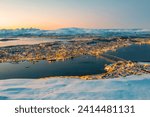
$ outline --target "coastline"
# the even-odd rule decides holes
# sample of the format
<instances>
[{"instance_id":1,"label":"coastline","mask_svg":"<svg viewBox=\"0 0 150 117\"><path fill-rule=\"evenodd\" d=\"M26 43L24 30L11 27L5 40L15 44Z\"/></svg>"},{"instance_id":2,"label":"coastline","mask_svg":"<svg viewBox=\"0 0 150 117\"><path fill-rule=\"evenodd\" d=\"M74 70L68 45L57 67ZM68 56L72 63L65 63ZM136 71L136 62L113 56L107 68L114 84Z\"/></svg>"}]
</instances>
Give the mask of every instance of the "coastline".
<instances>
[{"instance_id":1,"label":"coastline","mask_svg":"<svg viewBox=\"0 0 150 117\"><path fill-rule=\"evenodd\" d=\"M150 40L149 38L147 39L128 39L110 38L108 42L106 38L106 42L101 42L100 38L97 43L96 40L72 41L68 41L68 43L58 42L50 42L33 45L11 46L13 47L7 48L9 47L1 47L0 50L1 54L0 61L1 63L6 62L10 62L31 61L36 61L45 60L51 62L60 61L64 61L68 59L73 58L84 55L88 55L98 57L103 57L107 59L107 56L103 53L105 53L111 50L111 51L115 51L120 48L129 46L135 44L140 44L138 45L145 44L149 44ZM74 76L60 76L58 77L64 78L68 77L73 78L78 78L86 80L103 79L111 79L117 77L126 77L126 76L143 74L147 73L148 75L150 72L150 65L146 65L146 64L141 65L135 62L125 60L117 57L116 60L114 60L112 65L109 65L105 66L106 73L94 75ZM92 45L94 41L96 42L96 44ZM54 78L52 77L47 77L50 78Z\"/></svg>"}]
</instances>

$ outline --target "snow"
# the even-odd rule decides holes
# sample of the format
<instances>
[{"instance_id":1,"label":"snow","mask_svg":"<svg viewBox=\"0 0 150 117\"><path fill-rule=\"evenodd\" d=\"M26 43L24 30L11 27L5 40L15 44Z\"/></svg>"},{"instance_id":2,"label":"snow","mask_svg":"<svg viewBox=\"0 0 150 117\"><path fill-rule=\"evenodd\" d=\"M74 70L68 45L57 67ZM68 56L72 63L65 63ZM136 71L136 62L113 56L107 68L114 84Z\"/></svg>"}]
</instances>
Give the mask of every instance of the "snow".
<instances>
[{"instance_id":1,"label":"snow","mask_svg":"<svg viewBox=\"0 0 150 117\"><path fill-rule=\"evenodd\" d=\"M116 36L136 36L145 37L150 36L150 30L146 29L93 29L77 28L65 28L54 30L43 30L31 28L27 29L21 28L23 29L4 29L0 30L0 36L1 38L10 37L16 37L20 36L24 37L28 36L26 37L35 36L48 36L55 35L59 36L64 35L87 35L85 34L93 35L97 35L105 37Z\"/></svg>"},{"instance_id":2,"label":"snow","mask_svg":"<svg viewBox=\"0 0 150 117\"><path fill-rule=\"evenodd\" d=\"M21 79L1 80L0 83L0 99L13 99L17 100L24 99L40 99L44 100L49 99L47 100L56 99L61 99L65 100L74 99L87 99L91 100L104 99L113 99L117 100L124 99L150 99L150 75L142 75L140 76L131 76L124 78L117 79L99 80L87 80L59 78L41 79Z\"/></svg>"}]
</instances>

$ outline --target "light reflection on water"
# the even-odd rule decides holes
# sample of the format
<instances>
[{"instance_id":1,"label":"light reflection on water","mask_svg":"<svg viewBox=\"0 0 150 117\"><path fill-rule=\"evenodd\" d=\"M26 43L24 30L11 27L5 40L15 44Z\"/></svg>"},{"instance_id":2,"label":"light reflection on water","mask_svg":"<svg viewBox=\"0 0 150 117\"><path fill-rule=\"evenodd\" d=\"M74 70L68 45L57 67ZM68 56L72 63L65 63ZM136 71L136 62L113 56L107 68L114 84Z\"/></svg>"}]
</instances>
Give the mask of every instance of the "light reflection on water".
<instances>
[{"instance_id":1,"label":"light reflection on water","mask_svg":"<svg viewBox=\"0 0 150 117\"><path fill-rule=\"evenodd\" d=\"M24 62L20 62L19 64L5 63L1 63L0 66L0 79L20 78L38 78L50 76L76 76L83 75L98 74L106 72L104 70L105 63L106 64L110 64L110 62L106 60L101 58L97 58L90 56L82 56L80 57L64 61L49 63L46 61L40 61L34 64L26 61ZM150 61L150 45L133 45L127 47L121 48L114 52L110 51L106 53L109 54L111 54L127 60L137 61L141 62L142 61Z\"/></svg>"},{"instance_id":2,"label":"light reflection on water","mask_svg":"<svg viewBox=\"0 0 150 117\"><path fill-rule=\"evenodd\" d=\"M46 61L40 61L34 64L26 61L24 62L20 62L19 64L5 63L1 63L0 66L0 79L13 78L39 78L49 76L75 76L82 75L97 74L106 72L104 70L104 68L105 64L109 64L111 63L105 60L106 59L97 58L90 56L82 56L80 57L64 61L49 63Z\"/></svg>"},{"instance_id":3,"label":"light reflection on water","mask_svg":"<svg viewBox=\"0 0 150 117\"><path fill-rule=\"evenodd\" d=\"M4 41L0 41L0 47L8 46L23 45L29 45L43 43L50 42L61 41L65 41L67 40L61 39L56 39L46 38L42 37L41 39L41 37L37 38L30 38L32 37L28 38L26 38L20 37L22 38L17 37L19 38L12 38L16 40Z\"/></svg>"}]
</instances>

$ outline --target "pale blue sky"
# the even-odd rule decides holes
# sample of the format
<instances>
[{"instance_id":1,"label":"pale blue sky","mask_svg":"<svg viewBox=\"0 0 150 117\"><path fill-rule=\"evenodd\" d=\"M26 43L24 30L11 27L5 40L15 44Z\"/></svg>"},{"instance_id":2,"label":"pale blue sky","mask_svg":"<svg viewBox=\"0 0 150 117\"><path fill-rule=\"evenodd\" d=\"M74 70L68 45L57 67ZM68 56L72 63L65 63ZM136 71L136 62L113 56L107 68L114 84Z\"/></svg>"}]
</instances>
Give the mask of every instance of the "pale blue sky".
<instances>
[{"instance_id":1,"label":"pale blue sky","mask_svg":"<svg viewBox=\"0 0 150 117\"><path fill-rule=\"evenodd\" d=\"M52 29L66 27L74 27L97 28L149 28L150 30L150 0L0 0L0 28L6 28L29 27L34 27L46 29Z\"/></svg>"}]
</instances>

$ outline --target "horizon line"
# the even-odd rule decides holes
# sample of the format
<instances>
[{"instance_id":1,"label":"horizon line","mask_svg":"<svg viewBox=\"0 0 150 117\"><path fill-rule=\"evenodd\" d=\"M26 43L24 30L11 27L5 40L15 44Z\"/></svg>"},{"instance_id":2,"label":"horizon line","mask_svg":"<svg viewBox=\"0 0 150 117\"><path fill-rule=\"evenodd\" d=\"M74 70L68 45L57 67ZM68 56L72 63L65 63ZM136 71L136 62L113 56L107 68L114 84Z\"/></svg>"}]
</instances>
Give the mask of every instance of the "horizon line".
<instances>
[{"instance_id":1,"label":"horizon line","mask_svg":"<svg viewBox=\"0 0 150 117\"><path fill-rule=\"evenodd\" d=\"M49 29L45 29L34 27L20 27L16 28L0 28L0 30L11 30L24 29L32 29L45 30L53 30L66 29L72 29L70 28L74 29L72 28L77 29L91 29L95 30L93 29L102 30L114 30L121 29L119 30L123 29L121 30L133 29L137 29L142 30L140 29L148 30L148 28L93 28L79 27L63 27L65 28L61 27L63 28Z\"/></svg>"}]
</instances>

